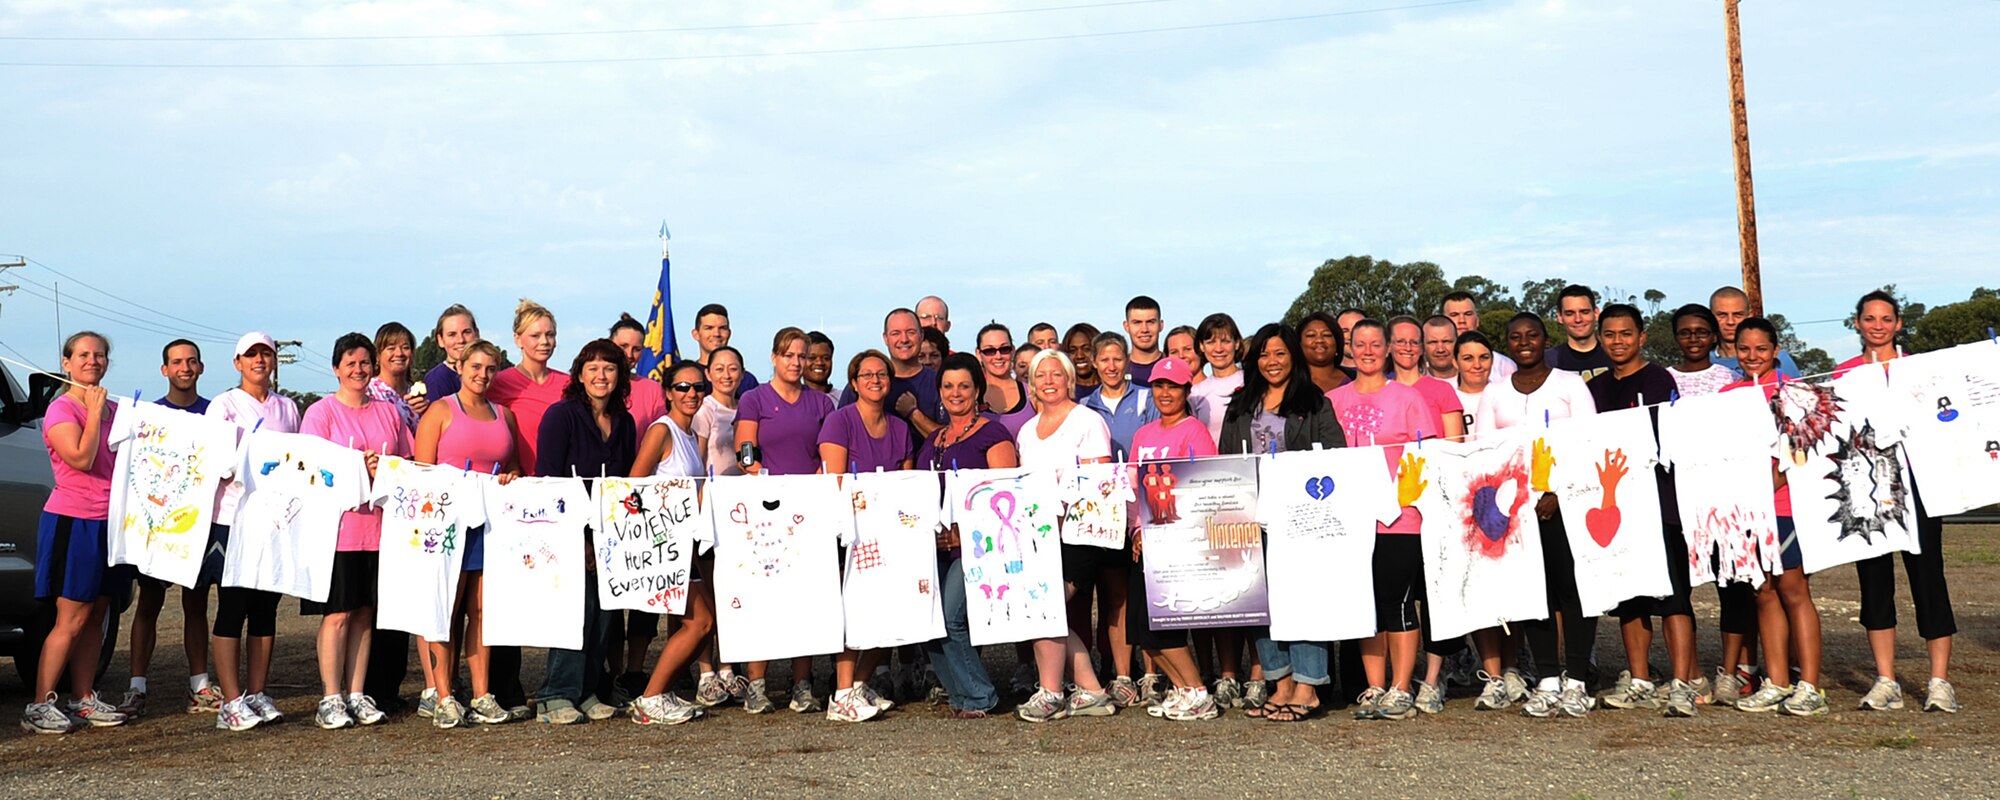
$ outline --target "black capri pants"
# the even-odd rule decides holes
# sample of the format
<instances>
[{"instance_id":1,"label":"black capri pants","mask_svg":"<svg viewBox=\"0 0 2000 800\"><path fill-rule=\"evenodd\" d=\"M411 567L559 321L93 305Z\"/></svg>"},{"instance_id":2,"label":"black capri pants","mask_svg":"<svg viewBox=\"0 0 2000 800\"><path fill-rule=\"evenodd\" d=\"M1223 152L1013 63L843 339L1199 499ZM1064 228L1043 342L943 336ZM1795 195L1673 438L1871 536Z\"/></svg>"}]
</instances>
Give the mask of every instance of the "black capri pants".
<instances>
[{"instance_id":1,"label":"black capri pants","mask_svg":"<svg viewBox=\"0 0 2000 800\"><path fill-rule=\"evenodd\" d=\"M1917 535L1921 553L1902 553L1920 636L1927 641L1954 635L1957 631L1945 575L1941 549L1943 521L1925 514L1920 499L1916 505ZM1855 563L1861 596L1860 623L1869 631L1894 629L1897 625L1893 554L1883 555Z\"/></svg>"}]
</instances>

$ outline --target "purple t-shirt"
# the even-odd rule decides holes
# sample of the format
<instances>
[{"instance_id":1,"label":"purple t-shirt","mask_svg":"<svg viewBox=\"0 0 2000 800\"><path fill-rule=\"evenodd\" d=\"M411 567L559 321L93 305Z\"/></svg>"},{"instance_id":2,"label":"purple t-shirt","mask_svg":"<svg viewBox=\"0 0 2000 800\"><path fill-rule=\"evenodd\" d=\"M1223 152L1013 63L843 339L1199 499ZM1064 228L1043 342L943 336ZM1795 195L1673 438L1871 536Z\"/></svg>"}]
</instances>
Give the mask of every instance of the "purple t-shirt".
<instances>
[{"instance_id":1,"label":"purple t-shirt","mask_svg":"<svg viewBox=\"0 0 2000 800\"><path fill-rule=\"evenodd\" d=\"M45 503L44 511L81 520L107 520L109 498L116 457L109 445L109 436L115 414L116 401L110 398L105 399L97 449L90 471L79 471L67 465L48 443L48 437L53 428L62 423L74 424L80 429L85 427L87 413L81 402L65 394L56 398L49 406L42 421L42 430L54 477L54 487Z\"/></svg>"},{"instance_id":2,"label":"purple t-shirt","mask_svg":"<svg viewBox=\"0 0 2000 800\"><path fill-rule=\"evenodd\" d=\"M1350 382L1326 394L1350 446L1381 445L1392 480L1397 474L1405 443L1416 441L1420 431L1426 431L1426 424L1435 429L1440 420L1418 390L1391 380L1377 391L1364 394L1357 389L1358 383ZM1420 533L1421 517L1414 508L1405 506L1399 519L1385 525L1378 523L1378 533L1415 534Z\"/></svg>"},{"instance_id":3,"label":"purple t-shirt","mask_svg":"<svg viewBox=\"0 0 2000 800\"><path fill-rule=\"evenodd\" d=\"M943 437L947 435L947 428L941 428L925 439L919 447L915 461L917 468L940 471L950 469L989 469L988 450L1001 443L1014 441L1016 435L994 415L986 414L986 422L962 441L940 446Z\"/></svg>"},{"instance_id":4,"label":"purple t-shirt","mask_svg":"<svg viewBox=\"0 0 2000 800\"><path fill-rule=\"evenodd\" d=\"M834 411L834 402L825 394L801 387L798 402L786 403L770 384L763 384L745 394L739 402L737 423L748 421L758 423L757 441L762 455L761 464L771 475L809 474L817 472L821 465L817 448L820 430L824 422Z\"/></svg>"},{"instance_id":5,"label":"purple t-shirt","mask_svg":"<svg viewBox=\"0 0 2000 800\"><path fill-rule=\"evenodd\" d=\"M840 407L827 417L820 429L817 444L835 444L847 449L847 472L856 473L902 469L903 462L911 457L909 426L885 412L884 421L885 432L881 438L870 437L857 404Z\"/></svg>"}]
</instances>

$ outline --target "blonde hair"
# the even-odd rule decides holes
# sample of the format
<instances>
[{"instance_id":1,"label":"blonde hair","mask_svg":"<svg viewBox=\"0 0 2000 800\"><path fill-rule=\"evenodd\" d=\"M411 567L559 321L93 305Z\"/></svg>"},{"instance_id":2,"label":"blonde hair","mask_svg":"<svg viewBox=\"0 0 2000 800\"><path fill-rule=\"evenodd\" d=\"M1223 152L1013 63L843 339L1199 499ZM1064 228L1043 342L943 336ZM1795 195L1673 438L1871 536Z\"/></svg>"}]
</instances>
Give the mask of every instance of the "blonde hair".
<instances>
[{"instance_id":1,"label":"blonde hair","mask_svg":"<svg viewBox=\"0 0 2000 800\"><path fill-rule=\"evenodd\" d=\"M1029 367L1029 379L1032 383L1035 374L1039 371L1039 365L1045 361L1053 360L1060 364L1068 382L1068 386L1073 390L1075 386L1076 377L1074 365L1066 354L1057 349L1040 350L1031 360Z\"/></svg>"},{"instance_id":2,"label":"blonde hair","mask_svg":"<svg viewBox=\"0 0 2000 800\"><path fill-rule=\"evenodd\" d=\"M111 347L107 337L95 331L89 330L82 330L67 336L62 346L62 358L69 359L74 353L75 345L84 338L94 338L104 345L105 356L109 356Z\"/></svg>"},{"instance_id":3,"label":"blonde hair","mask_svg":"<svg viewBox=\"0 0 2000 800\"><path fill-rule=\"evenodd\" d=\"M464 358L468 358L475 354L487 355L497 366L506 362L503 352L495 343L482 339L474 342L466 347L461 358L461 364Z\"/></svg>"},{"instance_id":4,"label":"blonde hair","mask_svg":"<svg viewBox=\"0 0 2000 800\"><path fill-rule=\"evenodd\" d=\"M513 332L518 335L525 331L528 326L539 319L546 318L554 325L556 321L552 313L545 306L523 297L514 311Z\"/></svg>"},{"instance_id":5,"label":"blonde hair","mask_svg":"<svg viewBox=\"0 0 2000 800\"><path fill-rule=\"evenodd\" d=\"M808 339L807 335L801 328L790 326L778 330L774 337L772 355L782 355L793 341L804 341Z\"/></svg>"}]
</instances>

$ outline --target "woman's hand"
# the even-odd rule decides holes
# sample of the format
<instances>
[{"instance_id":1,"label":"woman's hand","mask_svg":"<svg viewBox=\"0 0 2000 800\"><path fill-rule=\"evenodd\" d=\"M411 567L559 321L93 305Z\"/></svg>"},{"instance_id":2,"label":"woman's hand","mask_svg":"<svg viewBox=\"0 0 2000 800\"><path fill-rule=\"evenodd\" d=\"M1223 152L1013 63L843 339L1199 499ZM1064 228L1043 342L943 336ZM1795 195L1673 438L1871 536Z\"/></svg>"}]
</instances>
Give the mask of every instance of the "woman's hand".
<instances>
[{"instance_id":1,"label":"woman's hand","mask_svg":"<svg viewBox=\"0 0 2000 800\"><path fill-rule=\"evenodd\" d=\"M520 477L519 472L510 471L497 474L496 479L498 484L504 486L510 483Z\"/></svg>"},{"instance_id":2,"label":"woman's hand","mask_svg":"<svg viewBox=\"0 0 2000 800\"><path fill-rule=\"evenodd\" d=\"M411 409L414 415L420 419L431 405L425 396L419 395L409 395L404 398L406 403Z\"/></svg>"},{"instance_id":3,"label":"woman's hand","mask_svg":"<svg viewBox=\"0 0 2000 800\"><path fill-rule=\"evenodd\" d=\"M1538 498L1535 509L1538 519L1546 521L1554 518L1559 508L1556 496L1552 493L1544 493Z\"/></svg>"},{"instance_id":4,"label":"woman's hand","mask_svg":"<svg viewBox=\"0 0 2000 800\"><path fill-rule=\"evenodd\" d=\"M80 400L88 416L101 418L107 401L107 390L100 385L96 386L80 387Z\"/></svg>"}]
</instances>

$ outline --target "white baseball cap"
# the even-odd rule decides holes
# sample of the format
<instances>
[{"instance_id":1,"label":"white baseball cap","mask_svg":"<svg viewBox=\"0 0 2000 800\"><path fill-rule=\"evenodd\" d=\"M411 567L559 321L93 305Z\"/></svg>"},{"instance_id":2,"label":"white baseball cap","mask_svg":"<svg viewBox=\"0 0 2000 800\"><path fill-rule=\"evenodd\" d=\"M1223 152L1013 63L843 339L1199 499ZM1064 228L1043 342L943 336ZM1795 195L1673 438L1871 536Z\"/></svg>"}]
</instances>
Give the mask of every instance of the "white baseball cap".
<instances>
[{"instance_id":1,"label":"white baseball cap","mask_svg":"<svg viewBox=\"0 0 2000 800\"><path fill-rule=\"evenodd\" d=\"M261 345L271 349L275 355L276 348L274 340L266 333L259 331L253 331L245 334L237 341L233 355L240 356L247 355L256 345Z\"/></svg>"}]
</instances>

